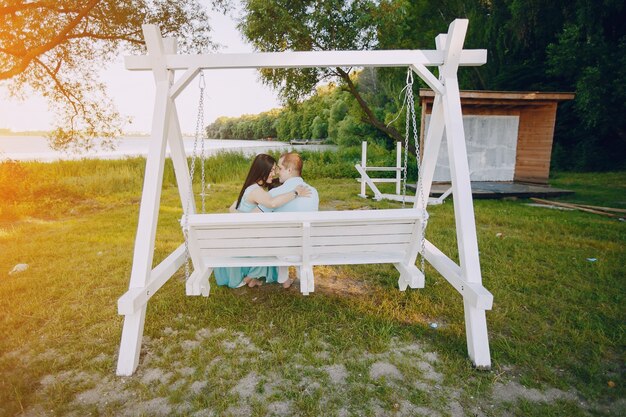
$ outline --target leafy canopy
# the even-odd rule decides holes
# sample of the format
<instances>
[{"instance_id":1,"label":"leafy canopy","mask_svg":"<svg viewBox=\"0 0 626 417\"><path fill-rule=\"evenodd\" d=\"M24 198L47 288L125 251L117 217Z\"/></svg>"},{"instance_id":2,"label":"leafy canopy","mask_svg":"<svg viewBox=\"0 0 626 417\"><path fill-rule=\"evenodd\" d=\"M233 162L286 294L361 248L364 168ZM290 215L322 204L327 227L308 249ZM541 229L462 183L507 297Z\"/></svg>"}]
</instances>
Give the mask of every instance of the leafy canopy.
<instances>
[{"instance_id":1,"label":"leafy canopy","mask_svg":"<svg viewBox=\"0 0 626 417\"><path fill-rule=\"evenodd\" d=\"M204 50L213 46L209 37L208 15L198 0L127 0L122 2L113 0L51 0L29 1L5 0L0 2L0 80L5 80L11 95L24 98L31 90L44 96L56 113L56 128L51 137L52 146L63 149L69 147L88 148L93 146L97 137L103 138L104 145L111 145L120 134L124 120L106 94L105 86L98 79L98 71L120 54L123 49L134 51L141 49L144 43L141 28L142 23L158 24L164 36L177 36L180 50L184 52ZM227 7L225 0L213 0L215 6Z\"/></svg>"}]
</instances>

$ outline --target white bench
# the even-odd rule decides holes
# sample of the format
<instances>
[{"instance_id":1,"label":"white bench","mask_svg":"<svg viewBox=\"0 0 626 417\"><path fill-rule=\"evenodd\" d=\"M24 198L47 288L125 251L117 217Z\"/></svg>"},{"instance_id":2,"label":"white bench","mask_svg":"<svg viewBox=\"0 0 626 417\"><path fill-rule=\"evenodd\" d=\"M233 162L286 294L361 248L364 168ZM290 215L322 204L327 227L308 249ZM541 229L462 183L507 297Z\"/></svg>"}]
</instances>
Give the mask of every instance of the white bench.
<instances>
[{"instance_id":1,"label":"white bench","mask_svg":"<svg viewBox=\"0 0 626 417\"><path fill-rule=\"evenodd\" d=\"M300 267L301 292L306 295L314 291L314 276L312 266L317 265L365 264L392 263L400 273L398 284L403 291L409 286L413 288L424 288L424 276L415 265L417 254L421 247L421 212L411 207L407 209L274 213L199 214L188 216L188 248L194 265L194 272L187 281L186 294L208 296L210 290L209 277L214 267L247 266L278 266L284 275L290 266Z\"/></svg>"}]
</instances>

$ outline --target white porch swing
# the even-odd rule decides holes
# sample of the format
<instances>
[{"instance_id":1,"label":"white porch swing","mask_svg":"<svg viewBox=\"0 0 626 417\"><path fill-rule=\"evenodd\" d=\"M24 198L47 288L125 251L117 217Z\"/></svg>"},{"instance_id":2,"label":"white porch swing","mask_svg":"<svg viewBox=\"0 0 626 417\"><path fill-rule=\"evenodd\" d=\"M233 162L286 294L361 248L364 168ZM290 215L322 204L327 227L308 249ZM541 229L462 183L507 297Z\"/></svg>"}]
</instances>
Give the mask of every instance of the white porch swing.
<instances>
[{"instance_id":1,"label":"white porch swing","mask_svg":"<svg viewBox=\"0 0 626 417\"><path fill-rule=\"evenodd\" d=\"M400 271L399 289L424 287L424 275L415 265L418 253L445 277L463 297L469 358L478 368L487 368L491 366L485 311L492 308L493 296L482 286L473 208L456 71L459 65L483 65L486 61L486 50L462 50L468 20L457 19L450 25L448 33L436 37L437 50L285 52L279 53L177 55L175 39L162 39L157 26L143 25L148 55L126 57L127 70L152 70L157 84L151 139L147 160L129 290L118 301L118 313L125 316L117 368L117 375L131 375L137 368L148 300L184 263L188 252L194 268L186 283L187 295L209 295L209 277L213 268L219 266L276 265L284 269L293 264L301 269L301 291L306 295L314 290L313 265L391 263ZM415 200L411 208L387 210L331 211L294 213L197 214L189 170L184 151L175 100L182 90L204 69L247 68L299 68L317 67L357 66L406 66L420 76L436 93L430 127L427 133ZM427 201L444 128L446 132L455 199L454 203L460 266L424 238ZM166 148L169 144L184 215L183 223L186 240L153 270L152 266ZM439 80L425 67L439 66ZM175 70L186 70L178 80L174 80Z\"/></svg>"}]
</instances>

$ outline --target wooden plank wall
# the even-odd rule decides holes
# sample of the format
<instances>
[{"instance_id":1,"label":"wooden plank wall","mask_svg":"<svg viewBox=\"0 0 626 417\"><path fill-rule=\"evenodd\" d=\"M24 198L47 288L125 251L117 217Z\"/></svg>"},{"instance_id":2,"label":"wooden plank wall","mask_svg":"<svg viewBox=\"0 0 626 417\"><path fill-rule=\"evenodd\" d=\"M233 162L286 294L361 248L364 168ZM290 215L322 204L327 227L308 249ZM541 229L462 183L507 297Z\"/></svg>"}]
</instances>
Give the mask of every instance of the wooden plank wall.
<instances>
[{"instance_id":1,"label":"wooden plank wall","mask_svg":"<svg viewBox=\"0 0 626 417\"><path fill-rule=\"evenodd\" d=\"M514 181L547 184L549 175L553 139L555 124L557 102L552 102L541 106L533 107L526 107L520 110L520 115Z\"/></svg>"}]
</instances>

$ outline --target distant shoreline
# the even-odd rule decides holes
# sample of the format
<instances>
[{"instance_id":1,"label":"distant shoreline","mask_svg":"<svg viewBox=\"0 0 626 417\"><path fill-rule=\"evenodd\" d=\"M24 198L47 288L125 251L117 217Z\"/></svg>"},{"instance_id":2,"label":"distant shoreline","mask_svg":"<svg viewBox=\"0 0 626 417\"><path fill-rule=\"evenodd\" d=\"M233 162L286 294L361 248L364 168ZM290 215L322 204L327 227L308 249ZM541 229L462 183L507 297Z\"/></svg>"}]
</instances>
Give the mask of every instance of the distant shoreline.
<instances>
[{"instance_id":1,"label":"distant shoreline","mask_svg":"<svg viewBox=\"0 0 626 417\"><path fill-rule=\"evenodd\" d=\"M0 162L6 160L52 162L57 160L78 159L116 159L147 155L150 143L150 136L125 136L118 138L113 149L101 145L97 139L93 148L86 150L75 150L61 151L50 148L50 144L46 137L39 135L22 135L4 136L0 135ZM209 139L204 141L203 148L207 156L223 152L241 152L254 155L258 153L271 151L312 150L318 150L335 149L331 146L325 145L292 145L287 142L248 140L232 140ZM186 154L191 156L195 149L193 137L184 137L183 142ZM169 145L165 153L169 155Z\"/></svg>"}]
</instances>

